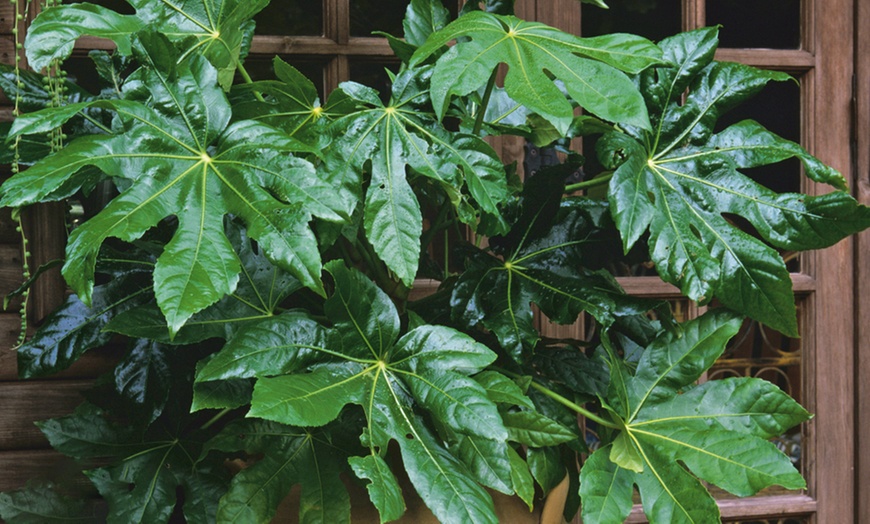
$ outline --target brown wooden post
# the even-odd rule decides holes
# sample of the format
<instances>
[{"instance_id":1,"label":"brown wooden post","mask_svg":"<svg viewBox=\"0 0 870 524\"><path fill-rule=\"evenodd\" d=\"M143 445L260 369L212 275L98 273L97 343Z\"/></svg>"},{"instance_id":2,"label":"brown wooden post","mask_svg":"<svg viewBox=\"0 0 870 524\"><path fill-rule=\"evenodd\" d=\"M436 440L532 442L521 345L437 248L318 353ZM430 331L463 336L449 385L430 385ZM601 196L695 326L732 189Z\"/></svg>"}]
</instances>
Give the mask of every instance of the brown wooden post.
<instances>
[{"instance_id":1,"label":"brown wooden post","mask_svg":"<svg viewBox=\"0 0 870 524\"><path fill-rule=\"evenodd\" d=\"M856 437L856 516L854 522L870 522L870 466L870 232L864 232L856 238L855 263L855 310L856 338L855 343L856 377L855 407L856 417L855 433ZM854 93L853 105L854 111L854 153L855 157L854 188L857 197L862 204L870 205L870 31L866 31L870 23L870 3L859 0L854 4L855 44L855 73L853 85Z\"/></svg>"}]
</instances>

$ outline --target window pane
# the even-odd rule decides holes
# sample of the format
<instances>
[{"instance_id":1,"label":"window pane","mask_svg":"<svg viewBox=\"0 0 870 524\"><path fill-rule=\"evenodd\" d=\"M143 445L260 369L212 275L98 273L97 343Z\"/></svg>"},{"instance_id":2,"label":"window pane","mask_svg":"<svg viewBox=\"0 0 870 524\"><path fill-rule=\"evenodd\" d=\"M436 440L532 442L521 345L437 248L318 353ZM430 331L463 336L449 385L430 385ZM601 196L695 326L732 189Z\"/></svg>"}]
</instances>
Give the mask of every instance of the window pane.
<instances>
[{"instance_id":1,"label":"window pane","mask_svg":"<svg viewBox=\"0 0 870 524\"><path fill-rule=\"evenodd\" d=\"M318 0L275 0L255 16L256 25L256 34L263 35L288 35L295 36L304 35L319 36L323 34L323 4Z\"/></svg>"},{"instance_id":2,"label":"window pane","mask_svg":"<svg viewBox=\"0 0 870 524\"><path fill-rule=\"evenodd\" d=\"M620 32L636 34L657 41L681 31L681 7L680 2L673 0L631 0L627 1L609 2L610 9L603 9L588 5L582 6L582 36L596 36L609 33Z\"/></svg>"},{"instance_id":3,"label":"window pane","mask_svg":"<svg viewBox=\"0 0 870 524\"><path fill-rule=\"evenodd\" d=\"M710 26L718 24L723 26L720 32L720 48L761 48L796 49L800 47L801 40L800 29L800 0L707 0L706 5L706 24Z\"/></svg>"},{"instance_id":4,"label":"window pane","mask_svg":"<svg viewBox=\"0 0 870 524\"><path fill-rule=\"evenodd\" d=\"M372 31L381 31L400 37L404 35L402 24L408 0L350 0L350 30L352 36L372 36Z\"/></svg>"},{"instance_id":5,"label":"window pane","mask_svg":"<svg viewBox=\"0 0 870 524\"><path fill-rule=\"evenodd\" d=\"M135 14L135 9L129 3L124 0L89 0L89 3L96 4L113 10L122 14ZM78 3L82 0L64 0L63 3L66 4Z\"/></svg>"},{"instance_id":6,"label":"window pane","mask_svg":"<svg viewBox=\"0 0 870 524\"><path fill-rule=\"evenodd\" d=\"M67 74L69 80L93 94L99 94L102 89L108 86L107 82L102 79L97 73L93 60L89 57L85 56L73 56L64 61L63 65L63 69Z\"/></svg>"},{"instance_id":7,"label":"window pane","mask_svg":"<svg viewBox=\"0 0 870 524\"><path fill-rule=\"evenodd\" d=\"M756 120L772 132L786 139L799 143L801 136L801 116L800 87L796 82L788 81L786 82L771 82L756 96L723 115L717 123L715 130L720 131L733 124L746 119ZM777 192L800 192L800 164L798 160L792 159L775 164L742 171L761 184Z\"/></svg>"},{"instance_id":8,"label":"window pane","mask_svg":"<svg viewBox=\"0 0 870 524\"><path fill-rule=\"evenodd\" d=\"M377 90L385 104L389 101L391 93L392 83L386 71L388 69L394 73L398 71L399 65L395 63L379 61L357 61L350 64L350 80L360 83Z\"/></svg>"}]
</instances>

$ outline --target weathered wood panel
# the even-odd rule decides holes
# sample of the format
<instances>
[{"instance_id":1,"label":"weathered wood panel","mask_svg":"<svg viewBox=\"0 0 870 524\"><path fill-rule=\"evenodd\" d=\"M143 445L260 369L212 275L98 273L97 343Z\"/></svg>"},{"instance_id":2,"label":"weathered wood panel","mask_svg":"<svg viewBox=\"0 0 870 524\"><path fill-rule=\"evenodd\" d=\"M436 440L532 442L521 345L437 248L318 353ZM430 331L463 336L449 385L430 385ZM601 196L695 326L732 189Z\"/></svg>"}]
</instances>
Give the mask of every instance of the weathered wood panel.
<instances>
[{"instance_id":1,"label":"weathered wood panel","mask_svg":"<svg viewBox=\"0 0 870 524\"><path fill-rule=\"evenodd\" d=\"M10 34L15 20L15 6L11 2L5 1L7 2L0 2L0 34Z\"/></svg>"},{"instance_id":2,"label":"weathered wood panel","mask_svg":"<svg viewBox=\"0 0 870 524\"><path fill-rule=\"evenodd\" d=\"M808 299L810 306L806 332L801 335L810 347L806 358L809 374L807 398L808 409L816 415L806 426L809 439L804 467L808 469L809 494L818 500L817 523L854 522L856 505L855 478L855 361L854 276L853 267L854 239L847 239L828 249L816 253L809 271L817 279L818 291ZM815 51L816 61L815 69L807 75L807 147L823 161L844 173L849 173L851 168L851 97L850 88L853 71L853 22L848 13L853 13L855 4L850 0L812 1L813 12L803 22L814 30L805 32L806 48ZM812 186L810 192L829 193L830 188Z\"/></svg>"},{"instance_id":3,"label":"weathered wood panel","mask_svg":"<svg viewBox=\"0 0 870 524\"><path fill-rule=\"evenodd\" d=\"M0 244L0 298L2 298L19 287L23 281L22 270L22 254L18 245ZM20 298L11 302L7 312L17 312L20 306Z\"/></svg>"},{"instance_id":4,"label":"weathered wood panel","mask_svg":"<svg viewBox=\"0 0 870 524\"><path fill-rule=\"evenodd\" d=\"M0 63L7 64L13 64L15 53L15 42L12 35L2 34L0 37Z\"/></svg>"},{"instance_id":5,"label":"weathered wood panel","mask_svg":"<svg viewBox=\"0 0 870 524\"><path fill-rule=\"evenodd\" d=\"M870 522L870 475L870 232L865 232L857 237L855 254L856 278L855 299L857 336L855 349L857 372L856 388L856 448L858 452L856 458L857 475L856 480L857 505L855 522ZM870 30L870 1L855 1L856 48L855 95L854 99L856 144L856 169L854 184L859 200L866 205L870 205L870 51Z\"/></svg>"},{"instance_id":6,"label":"weathered wood panel","mask_svg":"<svg viewBox=\"0 0 870 524\"><path fill-rule=\"evenodd\" d=\"M78 381L45 381L0 383L0 395L3 415L0 419L0 449L7 450L39 449L49 447L48 441L35 425L33 420L43 420L69 414L84 400L79 393L91 387L92 381Z\"/></svg>"},{"instance_id":7,"label":"weathered wood panel","mask_svg":"<svg viewBox=\"0 0 870 524\"><path fill-rule=\"evenodd\" d=\"M112 369L124 353L124 347L107 347L89 351L68 369L46 378L48 380L94 378ZM20 327L20 318L14 314L1 314L0 319L0 384L4 381L14 381L18 378L17 355L15 351L11 349L17 340ZM0 395L0 407L4 399ZM50 384L43 387L54 387Z\"/></svg>"},{"instance_id":8,"label":"weathered wood panel","mask_svg":"<svg viewBox=\"0 0 870 524\"><path fill-rule=\"evenodd\" d=\"M65 223L65 204L58 202L29 206L23 213L24 229L29 240L30 264L32 271L51 261L63 258L67 235ZM41 275L31 288L31 297L28 304L30 320L37 323L52 311L63 301L67 288L58 266Z\"/></svg>"},{"instance_id":9,"label":"weathered wood panel","mask_svg":"<svg viewBox=\"0 0 870 524\"><path fill-rule=\"evenodd\" d=\"M17 245L20 241L20 235L16 230L17 222L13 221L11 215L11 210L8 208L0 209L0 244L4 244Z\"/></svg>"},{"instance_id":10,"label":"weathered wood panel","mask_svg":"<svg viewBox=\"0 0 870 524\"><path fill-rule=\"evenodd\" d=\"M66 484L71 482L84 493L95 493L95 489L91 486L89 481L81 474L81 468L70 459L52 450L31 450L29 451L0 451L0 469L3 473L0 477L0 491L9 491L21 488L32 478L42 478Z\"/></svg>"}]
</instances>

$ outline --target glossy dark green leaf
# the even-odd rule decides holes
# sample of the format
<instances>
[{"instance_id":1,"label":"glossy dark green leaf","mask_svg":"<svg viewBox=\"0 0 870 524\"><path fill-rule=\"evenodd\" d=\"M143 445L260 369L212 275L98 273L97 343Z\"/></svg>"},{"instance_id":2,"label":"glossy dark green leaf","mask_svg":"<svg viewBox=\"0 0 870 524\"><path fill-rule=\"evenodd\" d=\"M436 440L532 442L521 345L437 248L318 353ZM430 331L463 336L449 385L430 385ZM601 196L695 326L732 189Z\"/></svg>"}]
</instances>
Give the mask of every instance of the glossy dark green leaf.
<instances>
[{"instance_id":1,"label":"glossy dark green leaf","mask_svg":"<svg viewBox=\"0 0 870 524\"><path fill-rule=\"evenodd\" d=\"M64 495L52 484L40 482L31 482L22 489L12 492L0 493L0 517L8 524L47 524L58 523L81 524L98 524L100 520L93 507L83 500Z\"/></svg>"},{"instance_id":2,"label":"glossy dark green leaf","mask_svg":"<svg viewBox=\"0 0 870 524\"><path fill-rule=\"evenodd\" d=\"M212 462L200 462L193 471L182 480L182 485L185 492L185 500L182 508L185 519L188 524L209 524L215 522L219 501L226 491L230 481L231 474L225 463L214 461Z\"/></svg>"},{"instance_id":3,"label":"glossy dark green leaf","mask_svg":"<svg viewBox=\"0 0 870 524\"><path fill-rule=\"evenodd\" d=\"M271 263L262 250L254 251L253 243L236 223L228 220L226 233L241 262L240 280L234 292L202 311L192 316L181 330L172 339L163 316L155 301L114 316L106 326L106 330L138 338L145 338L169 344L194 344L210 338L231 339L242 326L270 317L276 313L279 304L288 296L299 289L302 285L293 276Z\"/></svg>"},{"instance_id":4,"label":"glossy dark green leaf","mask_svg":"<svg viewBox=\"0 0 870 524\"><path fill-rule=\"evenodd\" d=\"M335 291L324 304L324 309L327 315L335 324L343 354L351 357L380 359L385 356L399 337L400 321L397 310L386 293L376 286L363 273L348 270L342 262L337 261L327 264L326 268L335 280Z\"/></svg>"},{"instance_id":5,"label":"glossy dark green leaf","mask_svg":"<svg viewBox=\"0 0 870 524\"><path fill-rule=\"evenodd\" d=\"M718 505L699 480L689 473L678 463L656 454L655 450L647 450L647 459L650 464L641 474L635 474L634 482L638 485L644 510L652 523L673 523L712 524L720 522Z\"/></svg>"},{"instance_id":6,"label":"glossy dark green leaf","mask_svg":"<svg viewBox=\"0 0 870 524\"><path fill-rule=\"evenodd\" d=\"M85 305L75 294L71 296L56 310L47 317L43 326L36 334L18 349L18 372L23 379L48 375L66 369L87 351L104 345L110 341L112 335L102 330L112 317L143 303L151 297L151 288L138 274L111 281L94 289L90 306Z\"/></svg>"},{"instance_id":7,"label":"glossy dark green leaf","mask_svg":"<svg viewBox=\"0 0 870 524\"><path fill-rule=\"evenodd\" d=\"M25 47L29 65L38 71L48 67L53 59L65 59L71 55L75 42L79 37L87 35L111 39L122 53L127 55L131 53L131 35L145 27L144 21L132 15L122 15L102 6L86 3L57 6L42 12L30 26Z\"/></svg>"},{"instance_id":8,"label":"glossy dark green leaf","mask_svg":"<svg viewBox=\"0 0 870 524\"><path fill-rule=\"evenodd\" d=\"M122 427L113 423L107 414L95 406L87 403L78 407L73 414L62 417L39 422L36 424L49 441L54 449L78 460L122 456L127 453L131 453L137 449L137 438L141 430L131 427Z\"/></svg>"},{"instance_id":9,"label":"glossy dark green leaf","mask_svg":"<svg viewBox=\"0 0 870 524\"><path fill-rule=\"evenodd\" d=\"M606 392L609 381L609 376L606 367L601 359L588 357L577 348L556 349L538 350L530 363L542 374L549 379L557 381L575 393L587 395L602 395Z\"/></svg>"},{"instance_id":10,"label":"glossy dark green leaf","mask_svg":"<svg viewBox=\"0 0 870 524\"><path fill-rule=\"evenodd\" d=\"M534 479L532 475L528 463L510 446L508 452L511 468L511 475L512 487L514 491L526 504L531 511L534 504L535 489L534 486Z\"/></svg>"},{"instance_id":11,"label":"glossy dark green leaf","mask_svg":"<svg viewBox=\"0 0 870 524\"><path fill-rule=\"evenodd\" d=\"M191 413L204 409L234 409L250 404L253 392L253 379L231 379L229 380L222 380L198 382L193 384L193 398L191 408Z\"/></svg>"},{"instance_id":12,"label":"glossy dark green leaf","mask_svg":"<svg viewBox=\"0 0 870 524\"><path fill-rule=\"evenodd\" d=\"M177 332L188 319L235 289L242 267L223 230L223 215L231 212L246 222L248 233L274 263L290 272L307 286L321 293L320 259L316 241L308 225L312 213L331 220L339 219L340 202L331 186L317 179L312 164L288 154L301 145L273 128L245 120L228 126L230 107L216 83L216 71L204 61L192 57L167 73L159 69L169 42L155 34L147 33L138 36L137 53L146 66L124 87L141 97L147 83L147 105L125 99L94 103L113 106L125 127L120 134L80 138L36 167L13 177L4 188L3 205L20 206L46 198L64 198L85 182L80 171L83 166L95 166L110 176L132 176L132 185L98 214L72 232L64 275L85 302L90 302L94 258L102 242L110 236L133 241L167 215L176 215L179 223L173 239L168 243L155 268L155 294L171 333ZM40 122L41 113L33 113L29 122ZM22 128L30 125L22 118Z\"/></svg>"},{"instance_id":13,"label":"glossy dark green leaf","mask_svg":"<svg viewBox=\"0 0 870 524\"><path fill-rule=\"evenodd\" d=\"M432 180L447 193L454 205L459 207L467 197L463 196L464 187L483 212L496 216L500 214L498 206L509 197L503 166L490 146L473 135L447 133L429 114L422 112L414 105L425 101L427 92L412 88L416 79L411 72L406 72L395 79L390 106L385 107L372 91L357 84L345 83L340 87L363 108L335 121L331 127L335 139L327 152L326 165L344 181L352 194L361 193L363 176L369 172L371 180L366 191L363 221L367 237L378 255L405 284L410 286L417 273L420 256L420 237L422 230L422 215L418 201L408 181L409 169Z\"/></svg>"},{"instance_id":14,"label":"glossy dark green leaf","mask_svg":"<svg viewBox=\"0 0 870 524\"><path fill-rule=\"evenodd\" d=\"M419 63L453 39L461 40L439 59L432 80L432 99L437 115L443 116L451 97L466 95L484 86L498 63L506 63L509 69L504 82L505 89L511 97L548 120L563 133L574 119L572 106L561 90L544 71L559 79L570 97L591 113L606 120L628 124L648 129L650 125L643 100L630 80L619 69L635 73L658 62L661 52L652 44L639 37L624 35L596 41L577 38L540 23L523 21L514 17L476 11L464 15L431 37L413 56L412 65Z\"/></svg>"},{"instance_id":15,"label":"glossy dark green leaf","mask_svg":"<svg viewBox=\"0 0 870 524\"><path fill-rule=\"evenodd\" d=\"M525 408L534 409L534 405L515 381L495 371L484 371L474 376L474 379L485 388L488 396L494 402L514 406L527 407Z\"/></svg>"},{"instance_id":16,"label":"glossy dark green leaf","mask_svg":"<svg viewBox=\"0 0 870 524\"><path fill-rule=\"evenodd\" d=\"M318 359L317 352L330 352L330 336L326 329L322 327L302 312L291 311L286 313L261 320L242 329L211 359L197 373L197 382L227 379L235 379L278 374L295 371Z\"/></svg>"},{"instance_id":17,"label":"glossy dark green leaf","mask_svg":"<svg viewBox=\"0 0 870 524\"><path fill-rule=\"evenodd\" d=\"M404 464L412 483L427 505L440 520L464 522L493 522L492 501L467 470L465 465L452 455L427 426L415 410L425 410L438 417L439 423L460 434L505 440L507 434L494 403L487 398L486 390L465 375L478 371L496 358L493 353L467 336L449 329L435 326L420 326L398 339L399 320L395 307L382 291L360 273L347 269L340 261L326 265L335 282L335 293L328 299L325 310L334 327L326 329L329 348L288 348L288 359L303 351L312 352L307 368L274 377L262 377L257 380L250 414L297 426L320 426L334 419L346 404L362 405L367 421L363 442L376 454L387 449L390 440L398 441ZM435 355L442 350L449 356L450 369L443 368Z\"/></svg>"},{"instance_id":18,"label":"glossy dark green leaf","mask_svg":"<svg viewBox=\"0 0 870 524\"><path fill-rule=\"evenodd\" d=\"M172 378L172 361L170 353L174 349L146 340L136 340L132 344L128 353L113 370L114 388L117 393L136 407L135 411L143 414L145 424L151 424L162 412L170 393Z\"/></svg>"},{"instance_id":19,"label":"glossy dark green leaf","mask_svg":"<svg viewBox=\"0 0 870 524\"><path fill-rule=\"evenodd\" d=\"M582 516L585 522L593 523L624 522L631 512L633 489L633 478L628 471L618 466L609 459L610 451L609 447L603 447L591 455L585 462L580 474L580 495L582 499Z\"/></svg>"},{"instance_id":20,"label":"glossy dark green leaf","mask_svg":"<svg viewBox=\"0 0 870 524\"><path fill-rule=\"evenodd\" d=\"M627 251L648 229L650 255L661 278L680 287L684 294L704 304L714 298L788 335L797 336L794 298L785 264L773 248L799 250L824 248L870 225L870 211L842 191L815 197L797 194L777 194L746 177L738 170L776 163L789 158L801 159L808 177L844 189L846 183L840 174L818 161L798 145L771 134L754 121L743 121L714 134L714 127L720 116L764 87L770 81L789 80L784 73L763 71L739 64L711 62L716 45L716 28L709 28L662 40L663 56L676 64L641 73L640 81L654 124L654 132L632 131L632 135L610 133L598 143L598 154L605 166L616 169L609 191L610 206ZM744 217L754 230L746 233L727 220L727 214ZM684 102L680 96L689 89Z\"/></svg>"},{"instance_id":21,"label":"glossy dark green leaf","mask_svg":"<svg viewBox=\"0 0 870 524\"><path fill-rule=\"evenodd\" d=\"M584 464L582 475L589 483L580 495L589 498L591 522L605 522L631 504L631 483L638 485L645 512L652 522L712 522L719 517L715 502L698 479L712 483L738 496L748 496L772 485L793 489L805 488L805 482L790 460L767 440L810 418L809 414L787 395L766 381L750 378L715 380L696 386L694 382L722 353L728 341L739 330L742 318L724 309L717 309L685 324L680 332L663 334L645 349L633 377L627 376L623 368L611 367L612 385L605 403L621 429L606 453Z\"/></svg>"},{"instance_id":22,"label":"glossy dark green leaf","mask_svg":"<svg viewBox=\"0 0 870 524\"><path fill-rule=\"evenodd\" d=\"M656 301L636 299L626 296L613 278L601 271L594 272L583 268L589 254L600 248L597 241L600 232L598 216L604 204L586 200L563 200L564 174L560 168L552 171L541 171L525 184L520 217L507 236L490 240L498 257L473 247L467 250L466 270L459 277L452 293L451 302L453 320L469 328L481 323L496 334L502 346L515 360L522 360L530 354L540 337L533 320L531 303L535 303L550 320L563 324L573 323L581 312L587 311L606 327L620 317L639 314L663 306Z\"/></svg>"},{"instance_id":23,"label":"glossy dark green leaf","mask_svg":"<svg viewBox=\"0 0 870 524\"><path fill-rule=\"evenodd\" d=\"M28 60L37 71L48 66L52 59L64 59L71 55L76 38L83 36L93 36L112 40L123 55L131 54L131 38L134 33L146 28L159 31L206 57L218 69L221 86L229 90L238 64L246 51L243 47L251 18L268 4L268 0L243 1L237 0L182 0L178 2L168 1L131 0L130 4L136 8L136 15L121 15L107 8L87 3L58 6L44 11L30 27L26 44Z\"/></svg>"},{"instance_id":24,"label":"glossy dark green leaf","mask_svg":"<svg viewBox=\"0 0 870 524\"><path fill-rule=\"evenodd\" d=\"M328 143L330 138L326 128L330 122L354 108L344 104L345 100L342 96L330 96L325 104L321 104L316 87L312 81L291 65L275 56L273 63L276 80L266 80L234 86L231 96L234 118L238 120L247 119L255 120L281 129L289 135L305 143L320 147ZM351 213L354 209L346 209L347 214Z\"/></svg>"},{"instance_id":25,"label":"glossy dark green leaf","mask_svg":"<svg viewBox=\"0 0 870 524\"><path fill-rule=\"evenodd\" d=\"M85 472L108 503L108 523L167 523L177 501L177 489L184 484L196 485L198 490L207 489L194 480L207 465L196 465L193 458L197 454L195 441L181 440L163 429L152 434L145 434L143 430L117 421L101 410L90 404L84 404L71 415L37 424L55 449L78 460L91 463L96 459L105 466Z\"/></svg>"},{"instance_id":26,"label":"glossy dark green leaf","mask_svg":"<svg viewBox=\"0 0 870 524\"><path fill-rule=\"evenodd\" d=\"M449 21L449 13L440 0L411 0L407 8L403 24L405 40L411 44L418 47L424 44L428 37L444 27Z\"/></svg>"},{"instance_id":27,"label":"glossy dark green leaf","mask_svg":"<svg viewBox=\"0 0 870 524\"><path fill-rule=\"evenodd\" d=\"M322 426L336 419L346 404L356 401L364 395L368 379L366 371L362 366L353 363L342 365L323 366L309 373L260 378L256 383L251 403L250 416L280 421L286 424L305 426Z\"/></svg>"},{"instance_id":28,"label":"glossy dark green leaf","mask_svg":"<svg viewBox=\"0 0 870 524\"><path fill-rule=\"evenodd\" d=\"M575 432L558 422L538 413L531 411L518 411L503 413L504 424L508 431L510 440L526 445L536 447L554 446L566 442L572 441L578 438Z\"/></svg>"},{"instance_id":29,"label":"glossy dark green leaf","mask_svg":"<svg viewBox=\"0 0 870 524\"><path fill-rule=\"evenodd\" d=\"M637 371L628 388L628 403L636 407L632 419L643 404L648 402L653 403L662 399L670 399L699 378L703 372L711 367L724 350L727 343L740 329L742 319L734 313L720 308L682 325L680 332L666 333L662 335L646 348L638 364Z\"/></svg>"},{"instance_id":30,"label":"glossy dark green leaf","mask_svg":"<svg viewBox=\"0 0 870 524\"><path fill-rule=\"evenodd\" d=\"M40 110L53 105L53 94L48 89L44 82L45 77L35 72L20 68L17 73L13 65L0 64L0 88L10 101L17 98L18 107L21 112L28 112ZM65 89L64 102L69 103L75 103L89 96L87 92L73 82L67 81L62 85Z\"/></svg>"},{"instance_id":31,"label":"glossy dark green leaf","mask_svg":"<svg viewBox=\"0 0 870 524\"><path fill-rule=\"evenodd\" d=\"M514 493L511 476L512 467L508 453L509 446L505 440L498 440L477 436L457 434L456 441L450 445L449 450L467 467L470 474L482 485L502 493L510 495Z\"/></svg>"},{"instance_id":32,"label":"glossy dark green leaf","mask_svg":"<svg viewBox=\"0 0 870 524\"><path fill-rule=\"evenodd\" d=\"M526 457L531 473L546 495L564 479L566 474L566 469L563 462L560 449L555 447L547 447L545 448L528 448Z\"/></svg>"},{"instance_id":33,"label":"glossy dark green leaf","mask_svg":"<svg viewBox=\"0 0 870 524\"><path fill-rule=\"evenodd\" d=\"M416 373L459 373L465 375L476 374L493 362L495 356L489 349L477 342L467 334L443 326L425 325L414 329L400 339L395 348L396 365Z\"/></svg>"},{"instance_id":34,"label":"glossy dark green leaf","mask_svg":"<svg viewBox=\"0 0 870 524\"><path fill-rule=\"evenodd\" d=\"M366 485L370 499L378 510L382 523L398 519L404 514L406 508L401 488L388 465L380 456L372 454L362 457L350 457L349 462L357 477L371 481Z\"/></svg>"},{"instance_id":35,"label":"glossy dark green leaf","mask_svg":"<svg viewBox=\"0 0 870 524\"><path fill-rule=\"evenodd\" d=\"M206 444L203 454L213 451L243 451L249 455L264 455L260 459L234 476L227 492L220 500L217 515L218 522L236 522L267 523L271 521L279 504L296 484L302 485L298 520L302 523L350 523L350 506L349 497L339 476L343 469L344 457L316 434L272 422L252 419L233 422Z\"/></svg>"}]
</instances>

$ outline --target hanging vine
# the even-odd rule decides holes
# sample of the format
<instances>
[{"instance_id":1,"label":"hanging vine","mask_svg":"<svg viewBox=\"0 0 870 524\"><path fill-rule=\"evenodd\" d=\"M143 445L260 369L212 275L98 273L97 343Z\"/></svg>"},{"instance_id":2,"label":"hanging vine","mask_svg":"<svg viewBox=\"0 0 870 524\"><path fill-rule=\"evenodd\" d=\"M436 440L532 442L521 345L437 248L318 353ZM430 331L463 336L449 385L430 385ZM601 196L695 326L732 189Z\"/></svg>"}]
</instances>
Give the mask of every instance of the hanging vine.
<instances>
[{"instance_id":1,"label":"hanging vine","mask_svg":"<svg viewBox=\"0 0 870 524\"><path fill-rule=\"evenodd\" d=\"M16 223L16 232L21 236L22 256L22 275L24 283L20 289L6 297L4 301L4 310L8 305L9 301L16 296L20 296L22 300L20 310L21 328L15 345L16 349L26 340L28 323L27 311L30 293L29 289L34 279L30 266L31 253L29 249L29 244L22 218L22 208L15 208L12 213L12 218ZM15 42L14 70L16 90L12 98L13 106L12 113L14 119L22 113L20 103L24 86L21 76L22 64L24 60L24 44L25 32L22 27L32 5L31 0L9 0L14 8L15 18L11 29ZM47 92L50 94L50 107L59 107L63 105L66 90L65 83L66 74L62 67L62 61L55 59L47 70L43 81ZM21 156L20 151L22 136L16 136L10 146L13 152L11 166L12 175L18 174L21 169ZM50 152L56 152L63 148L63 143L66 137L59 126L48 133ZM40 11L59 4L60 0L43 0L40 4Z\"/></svg>"},{"instance_id":2,"label":"hanging vine","mask_svg":"<svg viewBox=\"0 0 870 524\"><path fill-rule=\"evenodd\" d=\"M24 33L19 29L30 7L30 0L10 0L14 7L15 15L12 31L15 42L14 70L17 91L13 97L13 108L12 113L14 119L20 115L20 106L21 90L24 86L21 77L21 64L24 52ZM30 255L27 238L24 229L20 209L13 209L12 219L16 221L16 232L21 236L22 254L22 270L24 282L30 281L31 275L29 264ZM30 291L26 289L22 291L22 301L20 309L21 328L15 346L16 348L25 342L27 331L27 305ZM21 136L16 136L12 144L13 156L11 168L14 177L20 170L20 150ZM4 309L8 304L4 303ZM4 302L8 302L8 297Z\"/></svg>"}]
</instances>

